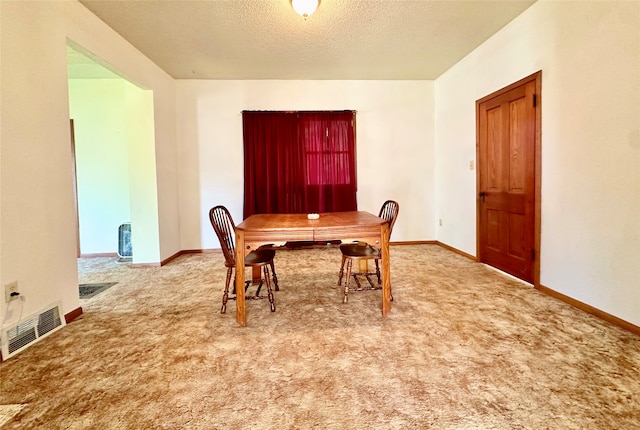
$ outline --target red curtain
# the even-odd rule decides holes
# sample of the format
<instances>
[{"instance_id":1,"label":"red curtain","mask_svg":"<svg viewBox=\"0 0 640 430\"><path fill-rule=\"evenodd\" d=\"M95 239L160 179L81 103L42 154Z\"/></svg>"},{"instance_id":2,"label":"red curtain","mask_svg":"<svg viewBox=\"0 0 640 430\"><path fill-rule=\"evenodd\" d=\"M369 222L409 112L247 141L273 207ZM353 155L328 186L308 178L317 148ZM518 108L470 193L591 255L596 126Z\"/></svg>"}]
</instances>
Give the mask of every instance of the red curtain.
<instances>
[{"instance_id":1,"label":"red curtain","mask_svg":"<svg viewBox=\"0 0 640 430\"><path fill-rule=\"evenodd\" d=\"M256 213L307 213L357 210L356 191L354 113L350 111L330 112L289 112L245 111L243 115L244 155L244 218Z\"/></svg>"}]
</instances>

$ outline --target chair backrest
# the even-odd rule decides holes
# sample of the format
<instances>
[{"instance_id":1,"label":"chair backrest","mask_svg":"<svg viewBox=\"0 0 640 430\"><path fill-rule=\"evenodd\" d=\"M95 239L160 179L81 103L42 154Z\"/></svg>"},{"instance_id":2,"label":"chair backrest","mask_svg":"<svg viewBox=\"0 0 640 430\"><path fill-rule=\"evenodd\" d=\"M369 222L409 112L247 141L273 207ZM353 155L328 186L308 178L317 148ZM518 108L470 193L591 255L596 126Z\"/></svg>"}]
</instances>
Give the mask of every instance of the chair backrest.
<instances>
[{"instance_id":1,"label":"chair backrest","mask_svg":"<svg viewBox=\"0 0 640 430\"><path fill-rule=\"evenodd\" d=\"M225 266L230 267L235 266L235 225L231 216L227 208L221 205L219 205L210 209L209 216L211 224L219 240L225 259Z\"/></svg>"},{"instance_id":2,"label":"chair backrest","mask_svg":"<svg viewBox=\"0 0 640 430\"><path fill-rule=\"evenodd\" d=\"M383 203L378 217L385 219L388 223L389 227L389 236L390 236L398 214L399 210L399 205L396 201L388 200Z\"/></svg>"}]
</instances>

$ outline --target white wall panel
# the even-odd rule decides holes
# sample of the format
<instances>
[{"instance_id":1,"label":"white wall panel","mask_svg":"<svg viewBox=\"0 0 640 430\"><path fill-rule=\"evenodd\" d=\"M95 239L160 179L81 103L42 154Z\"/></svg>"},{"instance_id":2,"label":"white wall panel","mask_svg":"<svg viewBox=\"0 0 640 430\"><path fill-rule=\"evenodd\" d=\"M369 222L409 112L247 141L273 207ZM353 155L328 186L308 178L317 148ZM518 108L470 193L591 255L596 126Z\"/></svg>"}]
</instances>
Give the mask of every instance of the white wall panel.
<instances>
[{"instance_id":1,"label":"white wall panel","mask_svg":"<svg viewBox=\"0 0 640 430\"><path fill-rule=\"evenodd\" d=\"M400 205L400 212L392 237L393 241L434 240L433 171L433 81L213 81L189 80L177 82L178 132L179 140L182 249L219 248L208 219L208 209L218 204L225 204L238 222L242 219L243 195L242 110L357 110L358 209L377 213L385 199L396 199Z\"/></svg>"},{"instance_id":2,"label":"white wall panel","mask_svg":"<svg viewBox=\"0 0 640 430\"><path fill-rule=\"evenodd\" d=\"M438 229L438 240L474 255L476 250L475 199L475 172L468 171L468 161L475 158L475 101L537 71L542 69L542 186L541 283L550 288L640 326L640 103L640 2L555 2L539 1L435 81L436 184L438 216L444 218L444 225Z\"/></svg>"}]
</instances>

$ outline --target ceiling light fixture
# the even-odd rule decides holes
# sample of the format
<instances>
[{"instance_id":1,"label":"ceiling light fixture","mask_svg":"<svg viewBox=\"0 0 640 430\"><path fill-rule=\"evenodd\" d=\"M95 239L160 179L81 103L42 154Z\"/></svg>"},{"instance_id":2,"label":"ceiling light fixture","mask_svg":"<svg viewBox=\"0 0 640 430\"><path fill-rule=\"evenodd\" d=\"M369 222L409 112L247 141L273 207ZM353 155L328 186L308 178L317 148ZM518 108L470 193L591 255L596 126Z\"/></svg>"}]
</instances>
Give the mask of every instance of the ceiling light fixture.
<instances>
[{"instance_id":1,"label":"ceiling light fixture","mask_svg":"<svg viewBox=\"0 0 640 430\"><path fill-rule=\"evenodd\" d=\"M320 0L289 0L293 8L299 15L303 16L305 20L309 15L313 14L320 4Z\"/></svg>"}]
</instances>

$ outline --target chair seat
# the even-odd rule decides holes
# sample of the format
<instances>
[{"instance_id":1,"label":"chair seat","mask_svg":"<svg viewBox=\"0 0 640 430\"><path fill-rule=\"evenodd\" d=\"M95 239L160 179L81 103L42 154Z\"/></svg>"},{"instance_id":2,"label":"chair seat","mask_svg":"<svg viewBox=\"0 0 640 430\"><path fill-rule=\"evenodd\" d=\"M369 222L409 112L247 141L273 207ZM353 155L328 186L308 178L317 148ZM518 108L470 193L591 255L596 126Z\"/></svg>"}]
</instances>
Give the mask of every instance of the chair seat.
<instances>
[{"instance_id":1,"label":"chair seat","mask_svg":"<svg viewBox=\"0 0 640 430\"><path fill-rule=\"evenodd\" d=\"M355 244L343 244L339 247L343 255L352 258L380 258L380 251L376 248L369 245L362 245L354 243Z\"/></svg>"},{"instance_id":2,"label":"chair seat","mask_svg":"<svg viewBox=\"0 0 640 430\"><path fill-rule=\"evenodd\" d=\"M249 253L245 258L245 266L255 265L259 265L268 264L275 258L276 251L272 249L259 249Z\"/></svg>"},{"instance_id":3,"label":"chair seat","mask_svg":"<svg viewBox=\"0 0 640 430\"><path fill-rule=\"evenodd\" d=\"M249 253L245 258L245 266L261 266L266 264L270 264L275 257L276 251L272 249L259 249ZM225 262L225 267L235 267L235 263L234 265L233 262Z\"/></svg>"}]
</instances>

